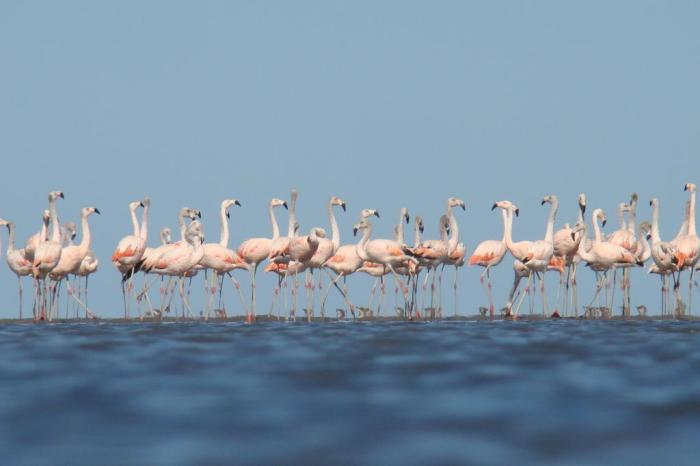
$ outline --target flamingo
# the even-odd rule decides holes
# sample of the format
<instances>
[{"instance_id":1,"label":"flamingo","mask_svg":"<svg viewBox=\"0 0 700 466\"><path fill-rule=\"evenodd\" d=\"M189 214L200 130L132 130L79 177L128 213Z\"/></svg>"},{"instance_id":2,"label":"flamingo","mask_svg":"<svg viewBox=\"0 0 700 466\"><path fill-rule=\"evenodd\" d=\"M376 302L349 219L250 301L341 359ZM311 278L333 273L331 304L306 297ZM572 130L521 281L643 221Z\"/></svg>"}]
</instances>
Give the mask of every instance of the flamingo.
<instances>
[{"instance_id":1,"label":"flamingo","mask_svg":"<svg viewBox=\"0 0 700 466\"><path fill-rule=\"evenodd\" d=\"M662 298L662 315L666 313L668 307L669 297L668 277L673 275L678 269L678 258L676 254L676 247L670 242L661 241L659 227L659 202L657 198L650 199L650 205L652 209L652 217L651 232L646 236L651 242L650 254L655 266L655 271L649 270L650 273L655 273L659 274L662 284L661 290ZM678 309L680 311L682 304L677 302ZM674 287L674 291L677 291L677 287Z\"/></svg>"},{"instance_id":2,"label":"flamingo","mask_svg":"<svg viewBox=\"0 0 700 466\"><path fill-rule=\"evenodd\" d=\"M697 235L696 231L695 210L697 186L692 183L686 183L684 190L689 192L689 202L687 219L688 223L688 228L686 233L680 235L671 242L676 249L675 253L678 263L679 277L681 271L685 268L689 268L688 312L692 314L692 287L694 274L696 265L700 256L700 239Z\"/></svg>"},{"instance_id":3,"label":"flamingo","mask_svg":"<svg viewBox=\"0 0 700 466\"><path fill-rule=\"evenodd\" d=\"M279 227L274 212L274 207L283 206L286 210L288 207L286 202L277 198L273 198L269 204L268 210L272 227L272 238L252 238L245 241L238 247L237 252L238 256L245 261L251 274L251 304L247 316L247 322L252 323L255 317L256 311L256 275L259 264L268 257L272 243L279 237Z\"/></svg>"},{"instance_id":4,"label":"flamingo","mask_svg":"<svg viewBox=\"0 0 700 466\"><path fill-rule=\"evenodd\" d=\"M606 279L607 271L611 268L628 265L641 265L636 257L626 249L620 246L611 243L607 241L602 241L602 237L598 223L599 219L605 226L606 221L604 213L601 209L596 209L593 213L593 219L592 219L595 236L591 249L587 252L582 242L579 246L578 255L586 262L597 272L603 272L603 278L598 281L596 293L591 301L591 306L599 294L603 284ZM585 235L587 230L585 224L579 224L576 229Z\"/></svg>"},{"instance_id":5,"label":"flamingo","mask_svg":"<svg viewBox=\"0 0 700 466\"><path fill-rule=\"evenodd\" d=\"M42 218L42 226L39 232L36 233L30 237L26 241L24 250L26 259L33 263L34 257L34 253L39 243L48 239L48 230L50 219L50 213L48 209L43 211Z\"/></svg>"},{"instance_id":6,"label":"flamingo","mask_svg":"<svg viewBox=\"0 0 700 466\"><path fill-rule=\"evenodd\" d=\"M132 223L133 233L122 238L119 242L112 256L111 260L114 265L121 274L122 278L121 284L124 307L124 319L128 318L129 312L129 308L130 296L126 296L131 292L131 278L133 275L133 271L139 264L146 248L146 241L141 235L141 229L136 214L136 210L140 207L144 208L143 219L147 225L147 210L150 205L150 199L146 199L149 205L142 201L132 201L129 205L129 210ZM125 282L129 279L129 283Z\"/></svg>"},{"instance_id":7,"label":"flamingo","mask_svg":"<svg viewBox=\"0 0 700 466\"><path fill-rule=\"evenodd\" d=\"M346 202L336 196L331 196L327 204L327 213L331 229L331 238L321 237L315 252L307 262L307 272L309 275L308 288L310 296L310 311L313 317L314 309L314 291L315 287L314 280L314 271L322 267L325 262L332 256L333 256L340 246L340 235L339 230L333 209L334 206L340 206L345 213L347 207ZM325 311L322 307L322 318L325 318ZM321 278L319 278L319 288L321 285Z\"/></svg>"},{"instance_id":8,"label":"flamingo","mask_svg":"<svg viewBox=\"0 0 700 466\"><path fill-rule=\"evenodd\" d=\"M207 319L208 315L216 289L217 277L220 277L219 288L219 304L221 305L224 275L237 268L243 268L248 269L246 263L232 250L228 248L229 238L229 230L228 219L230 219L229 208L233 206L241 206L240 202L236 199L226 199L222 201L220 208L220 241L217 243L208 243L204 245L204 254L199 264L205 268L212 270L212 283L210 287L211 294L207 307L207 311L204 318Z\"/></svg>"},{"instance_id":9,"label":"flamingo","mask_svg":"<svg viewBox=\"0 0 700 466\"><path fill-rule=\"evenodd\" d=\"M480 275L480 282L485 288L489 304L489 310L490 318L494 318L494 308L490 275L491 268L500 264L504 257L507 251L505 240L508 221L508 214L507 209L513 205L507 201L501 201L493 204L491 211L497 208L501 209L503 224L503 236L501 240L486 240L481 242L475 249L469 260L469 265L476 265L484 267L484 271ZM516 206L514 212L518 215L519 211ZM486 285L483 278L486 277Z\"/></svg>"},{"instance_id":10,"label":"flamingo","mask_svg":"<svg viewBox=\"0 0 700 466\"><path fill-rule=\"evenodd\" d=\"M292 238L289 243L288 252L288 256L291 261L295 261L303 264L304 270L308 270L311 259L318 250L321 240L326 237L326 232L323 228L313 227L308 235ZM313 315L313 308L306 308L307 318L310 322ZM296 284L299 268L298 267L294 274ZM295 313L296 310L296 294L293 305ZM308 285L305 287L308 289Z\"/></svg>"},{"instance_id":11,"label":"flamingo","mask_svg":"<svg viewBox=\"0 0 700 466\"><path fill-rule=\"evenodd\" d=\"M184 279L188 274L201 260L204 255L203 241L204 237L201 223L197 220L193 220L186 228L185 239L186 243L184 246L169 250L162 254L156 261L152 269L148 270L158 274L174 277L179 277L179 284L180 296L183 306L183 316L186 310L191 311L189 303L185 294Z\"/></svg>"},{"instance_id":12,"label":"flamingo","mask_svg":"<svg viewBox=\"0 0 700 466\"><path fill-rule=\"evenodd\" d=\"M56 288L60 291L60 284L69 274L74 273L78 270L82 261L87 255L90 248L91 240L91 236L88 219L89 216L94 213L99 215L100 211L95 207L86 207L81 210L81 223L82 237L80 245L70 245L63 248L60 259L56 266L50 271L49 276L55 283ZM87 314L94 316L90 311L77 297L73 295L73 291L68 282L67 289L68 295L73 297L80 305L84 307Z\"/></svg>"},{"instance_id":13,"label":"flamingo","mask_svg":"<svg viewBox=\"0 0 700 466\"><path fill-rule=\"evenodd\" d=\"M619 246L623 247L634 254L638 247L638 242L636 236L636 208L638 197L636 193L632 193L630 204L622 203L618 205L618 215L620 223L620 229L614 232L608 237L608 241ZM622 287L623 295L623 316L631 316L631 310L629 288L630 281L628 267L623 267ZM616 280L616 270L613 270L613 286L615 286ZM629 222L625 222L624 214L629 212Z\"/></svg>"},{"instance_id":14,"label":"flamingo","mask_svg":"<svg viewBox=\"0 0 700 466\"><path fill-rule=\"evenodd\" d=\"M8 265L12 272L17 276L18 282L19 315L20 321L23 317L23 288L22 277L29 276L32 271L32 262L26 256L26 248L16 249L15 246L15 237L16 231L14 222L5 222L8 229L9 239L8 238L7 261Z\"/></svg>"},{"instance_id":15,"label":"flamingo","mask_svg":"<svg viewBox=\"0 0 700 466\"><path fill-rule=\"evenodd\" d=\"M98 259L92 250L88 250L88 252L81 262L81 263L74 275L78 278L78 298L81 299L81 290L80 277L85 277L84 296L82 300L85 304L85 308L89 308L88 295L88 280L90 275L96 272L99 266L99 261ZM86 318L90 316L86 313Z\"/></svg>"},{"instance_id":16,"label":"flamingo","mask_svg":"<svg viewBox=\"0 0 700 466\"><path fill-rule=\"evenodd\" d=\"M58 198L64 199L64 194L60 191L51 191L48 196L49 204L50 220L52 224L52 231L51 238L45 241L41 241L35 249L32 267L32 274L37 283L37 291L39 288L39 280L43 278L46 283L46 278L51 271L58 263L60 259L62 250L61 237L61 231L56 208L56 202ZM45 319L46 315L45 304L42 308L41 319ZM44 305L46 298L47 291L45 282ZM51 320L53 316L49 313L48 319Z\"/></svg>"},{"instance_id":17,"label":"flamingo","mask_svg":"<svg viewBox=\"0 0 700 466\"><path fill-rule=\"evenodd\" d=\"M574 231L569 224L565 224L565 226L554 233L554 256L549 265L557 267L562 266L567 268L566 278L564 281L564 275L560 273L560 289L565 286L565 293L563 293L563 308L565 316L568 312L569 296L569 286L573 287L573 295L572 297L575 316L578 317L577 297L575 279L578 246L582 238L581 234L570 235ZM586 195L582 192L578 197L578 222L583 223L586 207Z\"/></svg>"}]
</instances>

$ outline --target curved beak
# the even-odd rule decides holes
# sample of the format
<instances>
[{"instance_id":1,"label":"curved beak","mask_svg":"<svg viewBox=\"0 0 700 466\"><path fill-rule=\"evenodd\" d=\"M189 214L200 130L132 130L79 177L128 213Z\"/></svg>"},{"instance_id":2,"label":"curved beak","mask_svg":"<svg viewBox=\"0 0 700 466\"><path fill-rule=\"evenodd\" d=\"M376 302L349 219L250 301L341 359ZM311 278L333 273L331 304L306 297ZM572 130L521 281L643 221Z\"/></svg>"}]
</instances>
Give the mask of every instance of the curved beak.
<instances>
[{"instance_id":1,"label":"curved beak","mask_svg":"<svg viewBox=\"0 0 700 466\"><path fill-rule=\"evenodd\" d=\"M358 228L354 227L353 228L353 236L355 237L357 234Z\"/></svg>"},{"instance_id":2,"label":"curved beak","mask_svg":"<svg viewBox=\"0 0 700 466\"><path fill-rule=\"evenodd\" d=\"M405 220L407 225L408 224L410 223L410 217L407 213L406 218Z\"/></svg>"},{"instance_id":3,"label":"curved beak","mask_svg":"<svg viewBox=\"0 0 700 466\"><path fill-rule=\"evenodd\" d=\"M574 231L572 231L571 236L572 240L575 241L576 237L576 232Z\"/></svg>"},{"instance_id":4,"label":"curved beak","mask_svg":"<svg viewBox=\"0 0 700 466\"><path fill-rule=\"evenodd\" d=\"M517 208L516 207L515 212L516 217L519 216L519 208Z\"/></svg>"},{"instance_id":5,"label":"curved beak","mask_svg":"<svg viewBox=\"0 0 700 466\"><path fill-rule=\"evenodd\" d=\"M422 224L420 227L419 225L419 230L421 234L424 232L424 227Z\"/></svg>"},{"instance_id":6,"label":"curved beak","mask_svg":"<svg viewBox=\"0 0 700 466\"><path fill-rule=\"evenodd\" d=\"M140 207L143 208L145 207L143 203L144 202L140 202Z\"/></svg>"},{"instance_id":7,"label":"curved beak","mask_svg":"<svg viewBox=\"0 0 700 466\"><path fill-rule=\"evenodd\" d=\"M64 194L63 192L60 192L59 197L63 199L65 199Z\"/></svg>"},{"instance_id":8,"label":"curved beak","mask_svg":"<svg viewBox=\"0 0 700 466\"><path fill-rule=\"evenodd\" d=\"M586 210L586 205L582 205L581 208L582 215L583 214L585 214Z\"/></svg>"},{"instance_id":9,"label":"curved beak","mask_svg":"<svg viewBox=\"0 0 700 466\"><path fill-rule=\"evenodd\" d=\"M491 208L491 212L492 211L494 210L498 207L496 203L494 203Z\"/></svg>"},{"instance_id":10,"label":"curved beak","mask_svg":"<svg viewBox=\"0 0 700 466\"><path fill-rule=\"evenodd\" d=\"M94 212L99 215L101 215L101 213L98 208L94 208Z\"/></svg>"},{"instance_id":11,"label":"curved beak","mask_svg":"<svg viewBox=\"0 0 700 466\"><path fill-rule=\"evenodd\" d=\"M341 205L342 210L345 212L346 212L346 203L344 202L342 202Z\"/></svg>"},{"instance_id":12,"label":"curved beak","mask_svg":"<svg viewBox=\"0 0 700 466\"><path fill-rule=\"evenodd\" d=\"M235 200L234 201L234 205L239 206L239 207L243 205L239 202L241 201Z\"/></svg>"},{"instance_id":13,"label":"curved beak","mask_svg":"<svg viewBox=\"0 0 700 466\"><path fill-rule=\"evenodd\" d=\"M607 220L605 219L603 219L601 225L602 227L606 227L605 226L607 222Z\"/></svg>"},{"instance_id":14,"label":"curved beak","mask_svg":"<svg viewBox=\"0 0 700 466\"><path fill-rule=\"evenodd\" d=\"M463 201L460 205L463 211L467 210L466 209L466 206L464 202Z\"/></svg>"},{"instance_id":15,"label":"curved beak","mask_svg":"<svg viewBox=\"0 0 700 466\"><path fill-rule=\"evenodd\" d=\"M230 219L230 214L227 210L226 214L226 218L229 219Z\"/></svg>"},{"instance_id":16,"label":"curved beak","mask_svg":"<svg viewBox=\"0 0 700 466\"><path fill-rule=\"evenodd\" d=\"M374 214L377 218L380 218L380 215L378 211L375 211Z\"/></svg>"},{"instance_id":17,"label":"curved beak","mask_svg":"<svg viewBox=\"0 0 700 466\"><path fill-rule=\"evenodd\" d=\"M687 191L688 189L688 184L685 184L684 187L684 191Z\"/></svg>"},{"instance_id":18,"label":"curved beak","mask_svg":"<svg viewBox=\"0 0 700 466\"><path fill-rule=\"evenodd\" d=\"M202 218L201 211L197 211L197 216L200 220Z\"/></svg>"},{"instance_id":19,"label":"curved beak","mask_svg":"<svg viewBox=\"0 0 700 466\"><path fill-rule=\"evenodd\" d=\"M651 240L651 235L652 237L651 233L648 233L646 236L647 241Z\"/></svg>"},{"instance_id":20,"label":"curved beak","mask_svg":"<svg viewBox=\"0 0 700 466\"><path fill-rule=\"evenodd\" d=\"M286 201L282 203L282 206L287 210L288 210L288 206Z\"/></svg>"},{"instance_id":21,"label":"curved beak","mask_svg":"<svg viewBox=\"0 0 700 466\"><path fill-rule=\"evenodd\" d=\"M541 201L541 205L544 205L546 202L544 199Z\"/></svg>"},{"instance_id":22,"label":"curved beak","mask_svg":"<svg viewBox=\"0 0 700 466\"><path fill-rule=\"evenodd\" d=\"M649 201L649 206L653 206L653 202L651 201Z\"/></svg>"}]
</instances>

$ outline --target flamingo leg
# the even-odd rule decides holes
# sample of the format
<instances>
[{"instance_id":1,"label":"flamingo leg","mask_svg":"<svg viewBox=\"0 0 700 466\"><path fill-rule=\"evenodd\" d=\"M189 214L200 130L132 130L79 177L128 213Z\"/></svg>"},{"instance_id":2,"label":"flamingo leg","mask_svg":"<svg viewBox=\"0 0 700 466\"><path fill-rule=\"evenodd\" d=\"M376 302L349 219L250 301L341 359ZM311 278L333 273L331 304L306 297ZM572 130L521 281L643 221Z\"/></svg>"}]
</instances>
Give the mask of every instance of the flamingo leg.
<instances>
[{"instance_id":1,"label":"flamingo leg","mask_svg":"<svg viewBox=\"0 0 700 466\"><path fill-rule=\"evenodd\" d=\"M689 280L688 287L689 291L688 292L688 316L692 315L692 307L693 285L693 280L695 269L695 265L693 264L690 268Z\"/></svg>"},{"instance_id":2,"label":"flamingo leg","mask_svg":"<svg viewBox=\"0 0 700 466\"><path fill-rule=\"evenodd\" d=\"M572 292L572 305L575 317L578 317L578 305L577 288L576 275L577 269L577 265L575 262L572 266L572 276L571 280Z\"/></svg>"},{"instance_id":3,"label":"flamingo leg","mask_svg":"<svg viewBox=\"0 0 700 466\"><path fill-rule=\"evenodd\" d=\"M19 310L19 319L22 320L23 316L23 285L21 277L18 275L18 288Z\"/></svg>"},{"instance_id":4,"label":"flamingo leg","mask_svg":"<svg viewBox=\"0 0 700 466\"><path fill-rule=\"evenodd\" d=\"M332 281L332 285L336 287L336 288L341 294L346 304L349 308L354 319L356 317L355 312L355 307L349 299L345 290L342 289L337 283L341 277L346 277L342 272ZM326 268L328 274L331 279L333 278ZM329 287L330 289L330 284Z\"/></svg>"},{"instance_id":5,"label":"flamingo leg","mask_svg":"<svg viewBox=\"0 0 700 466\"><path fill-rule=\"evenodd\" d=\"M541 293L542 303L543 316L546 317L548 314L547 302L546 295L545 286L546 272L542 272L542 276L540 278L540 289Z\"/></svg>"},{"instance_id":6,"label":"flamingo leg","mask_svg":"<svg viewBox=\"0 0 700 466\"><path fill-rule=\"evenodd\" d=\"M457 291L458 285L458 275L459 267L455 264L455 269L453 285L453 290L454 294L453 299L453 316L457 318L457 308L458 304L457 303L458 295Z\"/></svg>"}]
</instances>

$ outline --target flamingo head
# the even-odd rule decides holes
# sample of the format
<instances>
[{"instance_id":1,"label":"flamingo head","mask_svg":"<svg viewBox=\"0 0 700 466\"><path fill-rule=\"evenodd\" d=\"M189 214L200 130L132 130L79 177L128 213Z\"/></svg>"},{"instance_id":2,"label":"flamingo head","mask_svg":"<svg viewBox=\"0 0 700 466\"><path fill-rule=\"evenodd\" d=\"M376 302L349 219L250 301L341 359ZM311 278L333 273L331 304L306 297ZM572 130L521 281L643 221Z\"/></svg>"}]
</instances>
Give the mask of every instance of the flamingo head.
<instances>
[{"instance_id":1,"label":"flamingo head","mask_svg":"<svg viewBox=\"0 0 700 466\"><path fill-rule=\"evenodd\" d=\"M172 235L171 229L168 227L163 227L161 230L160 234L161 242L163 245L171 243L171 239Z\"/></svg>"},{"instance_id":2,"label":"flamingo head","mask_svg":"<svg viewBox=\"0 0 700 466\"><path fill-rule=\"evenodd\" d=\"M136 211L139 207L143 207L143 205L141 201L133 201L129 203L129 210L133 212L134 211Z\"/></svg>"},{"instance_id":3,"label":"flamingo head","mask_svg":"<svg viewBox=\"0 0 700 466\"><path fill-rule=\"evenodd\" d=\"M460 207L463 209L461 210L466 210L466 205L464 201L458 198L454 197L450 197L447 201L447 206L449 210L453 207Z\"/></svg>"},{"instance_id":4,"label":"flamingo head","mask_svg":"<svg viewBox=\"0 0 700 466\"><path fill-rule=\"evenodd\" d=\"M101 213L98 208L94 207L86 207L81 210L81 216L86 217L94 213L100 215L101 215Z\"/></svg>"},{"instance_id":5,"label":"flamingo head","mask_svg":"<svg viewBox=\"0 0 700 466\"><path fill-rule=\"evenodd\" d=\"M646 221L641 221L638 227L640 231L644 234L647 240L649 240L651 236L651 226L650 222Z\"/></svg>"},{"instance_id":6,"label":"flamingo head","mask_svg":"<svg viewBox=\"0 0 700 466\"><path fill-rule=\"evenodd\" d=\"M657 198L653 198L649 201L649 205L652 207L656 207L660 204L659 203Z\"/></svg>"},{"instance_id":7,"label":"flamingo head","mask_svg":"<svg viewBox=\"0 0 700 466\"><path fill-rule=\"evenodd\" d=\"M605 227L607 220L604 211L599 208L594 211L594 216L597 220L601 221L601 227Z\"/></svg>"},{"instance_id":8,"label":"flamingo head","mask_svg":"<svg viewBox=\"0 0 700 466\"><path fill-rule=\"evenodd\" d=\"M493 204L491 210L495 210L497 208L501 208L501 209L515 213L516 216L519 216L519 208L514 204L511 201L505 200L501 201L498 201Z\"/></svg>"},{"instance_id":9,"label":"flamingo head","mask_svg":"<svg viewBox=\"0 0 700 466\"><path fill-rule=\"evenodd\" d=\"M343 210L345 213L346 209L346 202L339 198L335 196L332 196L329 201L331 206L336 205L336 206L340 206Z\"/></svg>"},{"instance_id":10,"label":"flamingo head","mask_svg":"<svg viewBox=\"0 0 700 466\"><path fill-rule=\"evenodd\" d=\"M692 183L686 183L684 187L684 191L688 191L692 193L696 192L696 185Z\"/></svg>"},{"instance_id":11,"label":"flamingo head","mask_svg":"<svg viewBox=\"0 0 700 466\"><path fill-rule=\"evenodd\" d=\"M546 203L553 204L559 201L556 195L548 195L542 198L541 205L543 205Z\"/></svg>"},{"instance_id":12,"label":"flamingo head","mask_svg":"<svg viewBox=\"0 0 700 466\"><path fill-rule=\"evenodd\" d=\"M582 214L585 214L586 207L587 203L587 199L585 193L580 193L578 197L578 204Z\"/></svg>"},{"instance_id":13,"label":"flamingo head","mask_svg":"<svg viewBox=\"0 0 700 466\"><path fill-rule=\"evenodd\" d=\"M635 193L632 193L629 204L630 208L635 208L638 201L638 195L635 191Z\"/></svg>"},{"instance_id":14,"label":"flamingo head","mask_svg":"<svg viewBox=\"0 0 700 466\"><path fill-rule=\"evenodd\" d=\"M366 219L362 219L361 221L353 226L353 236L357 236L358 231L362 230L367 229L369 225Z\"/></svg>"},{"instance_id":15,"label":"flamingo head","mask_svg":"<svg viewBox=\"0 0 700 466\"><path fill-rule=\"evenodd\" d=\"M275 207L281 206L285 208L285 209L289 209L288 208L287 202L277 198L273 198L270 202L270 206L274 208Z\"/></svg>"},{"instance_id":16,"label":"flamingo head","mask_svg":"<svg viewBox=\"0 0 700 466\"><path fill-rule=\"evenodd\" d=\"M408 212L408 208L404 207L400 209L400 222L403 221L407 222L406 223L407 225L410 221L410 217Z\"/></svg>"},{"instance_id":17,"label":"flamingo head","mask_svg":"<svg viewBox=\"0 0 700 466\"><path fill-rule=\"evenodd\" d=\"M326 233L324 229L319 227L315 227L311 229L310 235L314 235L319 238L326 238Z\"/></svg>"},{"instance_id":18,"label":"flamingo head","mask_svg":"<svg viewBox=\"0 0 700 466\"><path fill-rule=\"evenodd\" d=\"M373 209L363 209L361 212L361 219L366 219L372 216L377 216L375 217L380 218L380 215L378 211Z\"/></svg>"},{"instance_id":19,"label":"flamingo head","mask_svg":"<svg viewBox=\"0 0 700 466\"><path fill-rule=\"evenodd\" d=\"M48 194L48 198L50 202L57 200L59 198L64 199L64 193L61 191L52 191Z\"/></svg>"},{"instance_id":20,"label":"flamingo head","mask_svg":"<svg viewBox=\"0 0 700 466\"><path fill-rule=\"evenodd\" d=\"M199 220L193 220L188 226L185 234L185 238L190 244L203 243L204 241L204 234L202 225Z\"/></svg>"},{"instance_id":21,"label":"flamingo head","mask_svg":"<svg viewBox=\"0 0 700 466\"><path fill-rule=\"evenodd\" d=\"M150 197L145 197L141 202L141 207L147 208L145 207L150 207L151 203L151 201Z\"/></svg>"},{"instance_id":22,"label":"flamingo head","mask_svg":"<svg viewBox=\"0 0 700 466\"><path fill-rule=\"evenodd\" d=\"M421 234L424 232L424 224L423 220L421 216L416 216L414 220L415 222L416 227Z\"/></svg>"},{"instance_id":23,"label":"flamingo head","mask_svg":"<svg viewBox=\"0 0 700 466\"><path fill-rule=\"evenodd\" d=\"M42 221L44 222L48 222L50 219L50 211L48 210L44 210L42 214Z\"/></svg>"}]
</instances>

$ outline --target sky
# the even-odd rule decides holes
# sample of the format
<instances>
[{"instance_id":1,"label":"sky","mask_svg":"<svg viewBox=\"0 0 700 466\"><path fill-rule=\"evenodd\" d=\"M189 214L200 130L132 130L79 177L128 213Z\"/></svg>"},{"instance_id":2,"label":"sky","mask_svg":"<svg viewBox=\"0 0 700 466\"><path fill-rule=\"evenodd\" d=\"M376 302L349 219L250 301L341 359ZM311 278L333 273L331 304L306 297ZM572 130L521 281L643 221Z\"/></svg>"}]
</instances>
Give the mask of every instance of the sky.
<instances>
[{"instance_id":1,"label":"sky","mask_svg":"<svg viewBox=\"0 0 700 466\"><path fill-rule=\"evenodd\" d=\"M119 275L108 260L119 239L131 231L127 203L149 195L152 199L150 244L156 244L161 226L177 227L177 212L183 205L201 209L208 241L218 241L220 200L235 197L244 205L231 211L231 247L250 237L271 235L266 208L271 197L287 199L292 188L299 189L298 215L302 232L318 225L330 231L324 205L332 194L347 201L348 213L338 212L342 243L352 242L352 227L361 208L377 208L383 217L374 222L374 237L390 237L401 207L425 218L427 238L438 238L437 223L449 196L465 199L468 210L457 213L461 238L469 254L480 241L502 237L501 217L489 209L495 200L510 199L521 208L514 230L515 240L543 238L547 211L539 202L545 194L558 194L561 204L556 224L576 222L576 195L586 192L590 208L603 207L609 219L608 232L617 228L615 206L636 191L640 197L639 219L650 219L649 198L660 198L662 238L675 235L682 218L686 181L700 182L700 133L698 129L700 66L700 4L690 1L538 2L295 1L147 1L5 1L0 4L0 145L2 168L0 217L17 223L19 243L38 230L48 191L60 188L67 197L58 204L60 219L77 221L82 206L97 206L104 215L91 217L93 247L102 264L91 280L90 304L100 316L117 317L122 313ZM459 313L474 314L485 301L477 267L460 270ZM633 303L654 306L659 300L657 277L633 272ZM1 317L17 316L16 278L5 266L0 268ZM502 306L513 278L509 256L493 272L497 308ZM365 303L371 282L366 276L348 279L352 299ZM261 274L259 288L260 313L268 308L274 278ZM593 295L591 272L579 277L581 302ZM201 308L201 277L192 285L195 308ZM559 277L550 273L548 285L552 302ZM227 287L227 303L240 313L235 296ZM450 288L445 284L445 309L453 309ZM286 211L278 212L283 233L286 229ZM245 287L249 282L246 272L236 272ZM329 309L341 304L335 293Z\"/></svg>"}]
</instances>

